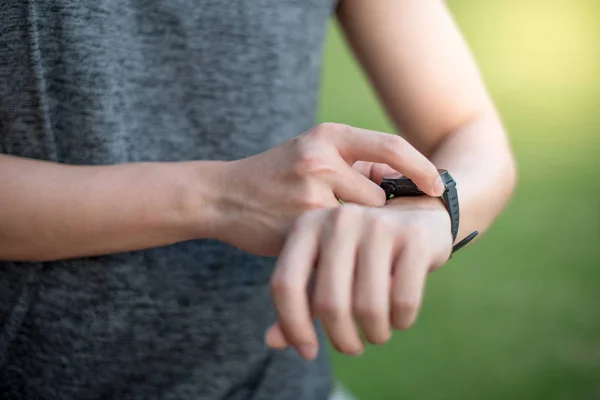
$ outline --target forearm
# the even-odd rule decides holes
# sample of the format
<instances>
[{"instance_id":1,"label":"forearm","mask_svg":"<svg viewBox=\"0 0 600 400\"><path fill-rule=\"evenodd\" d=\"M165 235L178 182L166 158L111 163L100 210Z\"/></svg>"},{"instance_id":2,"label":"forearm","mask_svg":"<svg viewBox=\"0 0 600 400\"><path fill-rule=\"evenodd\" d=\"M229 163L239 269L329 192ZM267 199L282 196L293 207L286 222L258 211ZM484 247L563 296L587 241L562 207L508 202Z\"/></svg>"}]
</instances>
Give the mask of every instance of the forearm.
<instances>
[{"instance_id":1,"label":"forearm","mask_svg":"<svg viewBox=\"0 0 600 400\"><path fill-rule=\"evenodd\" d=\"M392 120L407 139L439 168L448 170L457 182L461 212L459 241L474 230L485 231L510 199L515 183L515 168L507 137L477 67L476 62L444 2L411 0L407 1L382 0L375 2L364 0L342 0L338 15L343 28L355 53L365 68Z\"/></svg>"},{"instance_id":2,"label":"forearm","mask_svg":"<svg viewBox=\"0 0 600 400\"><path fill-rule=\"evenodd\" d=\"M214 187L217 183L218 163L204 162L174 163L144 163L107 166L72 166L36 160L0 155L0 260L42 261L98 255L143 249L201 237L211 237L215 214Z\"/></svg>"},{"instance_id":3,"label":"forearm","mask_svg":"<svg viewBox=\"0 0 600 400\"><path fill-rule=\"evenodd\" d=\"M456 181L461 213L460 226L457 242L475 230L485 232L510 200L516 184L516 169L512 154L501 123L494 112L490 111L481 115L472 121L445 137L431 154L431 159L438 168L448 170Z\"/></svg>"}]
</instances>

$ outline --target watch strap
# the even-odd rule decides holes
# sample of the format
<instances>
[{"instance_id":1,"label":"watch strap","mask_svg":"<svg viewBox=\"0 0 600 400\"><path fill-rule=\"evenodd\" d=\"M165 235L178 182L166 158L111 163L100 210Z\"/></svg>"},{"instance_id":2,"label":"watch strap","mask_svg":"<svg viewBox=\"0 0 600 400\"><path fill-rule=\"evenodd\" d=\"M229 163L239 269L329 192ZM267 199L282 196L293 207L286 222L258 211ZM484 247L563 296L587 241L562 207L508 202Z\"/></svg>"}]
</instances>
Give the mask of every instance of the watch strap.
<instances>
[{"instance_id":1,"label":"watch strap","mask_svg":"<svg viewBox=\"0 0 600 400\"><path fill-rule=\"evenodd\" d=\"M440 175L446 189L443 194L442 198L450 215L451 221L451 229L453 240L453 244L456 239L458 233L460 220L460 211L456 186L456 183L452 177L447 171L443 171Z\"/></svg>"},{"instance_id":2,"label":"watch strap","mask_svg":"<svg viewBox=\"0 0 600 400\"><path fill-rule=\"evenodd\" d=\"M449 214L451 221L451 232L454 243L458 234L460 219L460 209L456 183L447 170L439 170L440 176L446 189L441 197ZM426 195L416 185L413 181L405 177L394 179L383 179L381 186L385 192L388 199L395 197L414 196ZM458 243L453 246L452 254L466 245L478 235L478 231L474 231Z\"/></svg>"}]
</instances>

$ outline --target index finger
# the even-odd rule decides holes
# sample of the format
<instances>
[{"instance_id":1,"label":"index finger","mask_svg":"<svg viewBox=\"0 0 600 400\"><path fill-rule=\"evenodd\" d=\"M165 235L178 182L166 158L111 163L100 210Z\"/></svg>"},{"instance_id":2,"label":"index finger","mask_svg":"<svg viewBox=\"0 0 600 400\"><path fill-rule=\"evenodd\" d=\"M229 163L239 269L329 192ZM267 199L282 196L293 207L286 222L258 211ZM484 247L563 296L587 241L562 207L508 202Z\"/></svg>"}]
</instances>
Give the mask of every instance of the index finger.
<instances>
[{"instance_id":1,"label":"index finger","mask_svg":"<svg viewBox=\"0 0 600 400\"><path fill-rule=\"evenodd\" d=\"M357 161L365 161L386 164L401 174L412 180L422 191L431 196L437 197L442 195L444 191L444 186L440 178L437 167L426 157L401 136L342 125L345 127L331 136L341 156L352 165Z\"/></svg>"}]
</instances>

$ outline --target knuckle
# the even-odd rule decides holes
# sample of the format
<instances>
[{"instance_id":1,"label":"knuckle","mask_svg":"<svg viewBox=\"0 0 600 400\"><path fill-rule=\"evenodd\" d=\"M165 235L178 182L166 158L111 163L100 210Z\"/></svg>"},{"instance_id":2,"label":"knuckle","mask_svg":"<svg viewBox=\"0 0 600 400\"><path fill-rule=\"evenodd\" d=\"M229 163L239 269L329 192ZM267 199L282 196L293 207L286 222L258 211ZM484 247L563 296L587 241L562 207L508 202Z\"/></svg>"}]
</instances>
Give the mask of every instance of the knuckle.
<instances>
[{"instance_id":1,"label":"knuckle","mask_svg":"<svg viewBox=\"0 0 600 400\"><path fill-rule=\"evenodd\" d=\"M332 322L340 321L339 320L341 316L341 310L339 306L334 302L330 300L326 299L319 299L315 301L314 308L316 315L322 318L324 318Z\"/></svg>"},{"instance_id":2,"label":"knuckle","mask_svg":"<svg viewBox=\"0 0 600 400\"><path fill-rule=\"evenodd\" d=\"M411 327L414 323L419 309L419 304L416 300L399 297L393 300L393 311L395 315L399 317L394 319L394 326L398 329L407 329Z\"/></svg>"},{"instance_id":3,"label":"knuckle","mask_svg":"<svg viewBox=\"0 0 600 400\"><path fill-rule=\"evenodd\" d=\"M330 161L330 157L322 152L309 149L301 150L293 167L293 172L295 176L304 177L309 176L320 175L334 172L335 169Z\"/></svg>"},{"instance_id":4,"label":"knuckle","mask_svg":"<svg viewBox=\"0 0 600 400\"><path fill-rule=\"evenodd\" d=\"M300 231L309 227L313 224L314 218L315 217L313 212L309 211L302 213L294 222L292 226L292 231Z\"/></svg>"},{"instance_id":5,"label":"knuckle","mask_svg":"<svg viewBox=\"0 0 600 400\"><path fill-rule=\"evenodd\" d=\"M312 135L316 138L321 139L325 139L332 135L339 134L345 132L348 128L348 126L343 124L329 122L325 122L317 125L310 131Z\"/></svg>"},{"instance_id":6,"label":"knuckle","mask_svg":"<svg viewBox=\"0 0 600 400\"><path fill-rule=\"evenodd\" d=\"M426 236L422 233L417 234L412 234L408 235L406 240L405 247L405 251L409 251L413 258L414 257L426 258L429 260L432 255L431 252L432 248L430 243L428 243Z\"/></svg>"},{"instance_id":7,"label":"knuckle","mask_svg":"<svg viewBox=\"0 0 600 400\"><path fill-rule=\"evenodd\" d=\"M401 154L405 151L406 141L400 137L396 135L392 134L386 134L382 139L382 149L384 153L391 155L396 155L396 156Z\"/></svg>"},{"instance_id":8,"label":"knuckle","mask_svg":"<svg viewBox=\"0 0 600 400\"><path fill-rule=\"evenodd\" d=\"M294 220L290 227L289 234L298 234L302 232L309 227L309 222L306 216L306 213L302 213L299 217Z\"/></svg>"},{"instance_id":9,"label":"knuckle","mask_svg":"<svg viewBox=\"0 0 600 400\"><path fill-rule=\"evenodd\" d=\"M362 344L359 340L346 339L339 341L332 341L334 348L339 352L345 354L355 355L360 353L364 349Z\"/></svg>"},{"instance_id":10,"label":"knuckle","mask_svg":"<svg viewBox=\"0 0 600 400\"><path fill-rule=\"evenodd\" d=\"M415 245L420 246L427 241L427 231L425 227L421 224L414 222L409 222L405 227L404 231L407 238L411 240Z\"/></svg>"},{"instance_id":11,"label":"knuckle","mask_svg":"<svg viewBox=\"0 0 600 400\"><path fill-rule=\"evenodd\" d=\"M283 276L278 274L274 274L270 281L270 287L272 294L276 297L287 294L295 290L295 286L293 282L290 281Z\"/></svg>"},{"instance_id":12,"label":"knuckle","mask_svg":"<svg viewBox=\"0 0 600 400\"><path fill-rule=\"evenodd\" d=\"M385 318L385 311L384 307L374 304L371 302L361 301L354 304L354 315L362 321L368 323L372 323L382 318Z\"/></svg>"},{"instance_id":13,"label":"knuckle","mask_svg":"<svg viewBox=\"0 0 600 400\"><path fill-rule=\"evenodd\" d=\"M388 235L396 229L396 225L393 220L388 218L384 218L380 216L372 218L369 224L369 229L373 237L379 237L383 236Z\"/></svg>"},{"instance_id":14,"label":"knuckle","mask_svg":"<svg viewBox=\"0 0 600 400\"><path fill-rule=\"evenodd\" d=\"M286 338L292 342L300 339L304 336L307 336L307 331L306 333L307 324L311 322L304 319L299 315L295 314L291 314L286 317L285 323L286 322L285 326L289 328L293 328L295 330Z\"/></svg>"},{"instance_id":15,"label":"knuckle","mask_svg":"<svg viewBox=\"0 0 600 400\"><path fill-rule=\"evenodd\" d=\"M419 306L419 302L413 299L400 296L395 296L393 302L394 312L401 313L406 313L408 314L413 313L418 310Z\"/></svg>"},{"instance_id":16,"label":"knuckle","mask_svg":"<svg viewBox=\"0 0 600 400\"><path fill-rule=\"evenodd\" d=\"M308 186L303 190L301 194L295 197L293 201L298 209L306 211L310 210L314 210L327 207L327 201L325 200L329 197L323 194L321 190L312 186ZM308 223L312 221L313 215L309 214L302 219L303 223Z\"/></svg>"},{"instance_id":17,"label":"knuckle","mask_svg":"<svg viewBox=\"0 0 600 400\"><path fill-rule=\"evenodd\" d=\"M332 210L331 215L332 225L336 228L344 228L346 224L359 218L362 214L362 209L360 206L353 204L344 204Z\"/></svg>"},{"instance_id":18,"label":"knuckle","mask_svg":"<svg viewBox=\"0 0 600 400\"><path fill-rule=\"evenodd\" d=\"M415 324L416 318L417 317L412 317L406 318L404 317L394 322L393 327L399 330L406 330L411 328Z\"/></svg>"},{"instance_id":19,"label":"knuckle","mask_svg":"<svg viewBox=\"0 0 600 400\"><path fill-rule=\"evenodd\" d=\"M329 136L334 128L332 128L333 124L329 123L320 123L308 131L305 135L311 140L317 140L315 141L327 140Z\"/></svg>"},{"instance_id":20,"label":"knuckle","mask_svg":"<svg viewBox=\"0 0 600 400\"><path fill-rule=\"evenodd\" d=\"M371 333L367 335L367 338L369 342L376 345L380 345L385 343L390 340L391 336L391 334L388 330L387 332L383 332Z\"/></svg>"}]
</instances>

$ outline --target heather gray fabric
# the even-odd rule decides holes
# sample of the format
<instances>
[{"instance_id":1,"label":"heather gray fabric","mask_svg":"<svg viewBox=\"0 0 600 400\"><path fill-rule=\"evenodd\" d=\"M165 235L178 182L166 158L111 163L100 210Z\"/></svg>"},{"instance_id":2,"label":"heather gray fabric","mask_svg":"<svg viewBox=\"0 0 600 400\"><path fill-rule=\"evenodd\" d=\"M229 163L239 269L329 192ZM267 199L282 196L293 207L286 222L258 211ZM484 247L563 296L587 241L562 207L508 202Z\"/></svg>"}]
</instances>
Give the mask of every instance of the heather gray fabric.
<instances>
[{"instance_id":1,"label":"heather gray fabric","mask_svg":"<svg viewBox=\"0 0 600 400\"><path fill-rule=\"evenodd\" d=\"M205 159L235 159L262 152L314 125L321 55L328 19L335 5L332 0L4 0L0 1L0 151L4 153L74 164L109 164L130 162ZM303 362L293 351L273 352L263 346L263 332L274 319L267 285L274 260L254 257L215 241L194 241L140 252L48 263L0 263L0 397L14 399L294 399L325 399L330 389L330 371L324 352L316 362Z\"/></svg>"}]
</instances>

